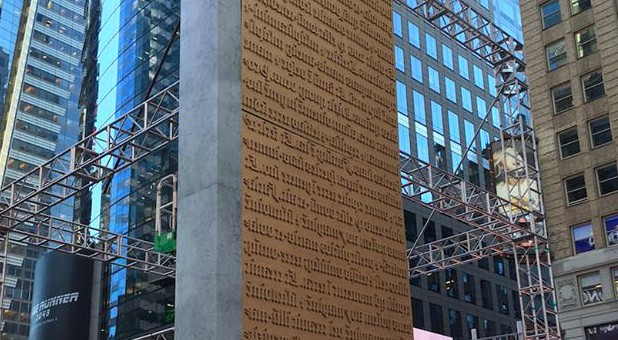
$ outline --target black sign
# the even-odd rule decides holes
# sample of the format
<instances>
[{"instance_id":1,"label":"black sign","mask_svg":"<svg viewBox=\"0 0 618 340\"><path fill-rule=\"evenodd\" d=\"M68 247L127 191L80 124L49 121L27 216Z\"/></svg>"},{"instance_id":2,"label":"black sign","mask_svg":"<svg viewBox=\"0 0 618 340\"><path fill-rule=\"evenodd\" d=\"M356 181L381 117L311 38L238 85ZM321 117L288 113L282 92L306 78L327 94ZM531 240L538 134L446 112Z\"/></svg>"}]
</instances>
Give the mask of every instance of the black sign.
<instances>
[{"instance_id":1,"label":"black sign","mask_svg":"<svg viewBox=\"0 0 618 340\"><path fill-rule=\"evenodd\" d=\"M585 330L586 340L614 340L618 339L618 321L610 323L590 327L586 327Z\"/></svg>"},{"instance_id":2,"label":"black sign","mask_svg":"<svg viewBox=\"0 0 618 340\"><path fill-rule=\"evenodd\" d=\"M30 340L48 340L52 339L73 340L81 340L88 339L89 333L90 311L93 273L93 262L88 259L58 252L50 252L37 261L35 272L34 293L31 315Z\"/></svg>"}]
</instances>

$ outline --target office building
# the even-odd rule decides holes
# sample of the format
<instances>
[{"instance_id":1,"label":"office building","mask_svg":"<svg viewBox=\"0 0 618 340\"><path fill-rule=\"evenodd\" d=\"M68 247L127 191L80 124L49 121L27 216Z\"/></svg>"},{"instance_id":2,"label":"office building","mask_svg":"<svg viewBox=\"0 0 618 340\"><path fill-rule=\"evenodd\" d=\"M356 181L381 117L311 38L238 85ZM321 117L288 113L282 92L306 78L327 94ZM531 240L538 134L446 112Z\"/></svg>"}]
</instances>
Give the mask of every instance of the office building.
<instances>
[{"instance_id":1,"label":"office building","mask_svg":"<svg viewBox=\"0 0 618 340\"><path fill-rule=\"evenodd\" d=\"M80 111L78 107L78 99L82 73L80 58L85 29L84 0L40 1L7 0L0 3L0 102L3 112L0 154L0 176L4 185L20 177L38 165L43 163L78 140L80 136ZM3 339L27 339L31 305L34 264L41 250L14 243L9 248L6 284L6 296L3 307ZM72 199L52 208L49 213L57 217L68 220L73 220Z\"/></svg>"},{"instance_id":2,"label":"office building","mask_svg":"<svg viewBox=\"0 0 618 340\"><path fill-rule=\"evenodd\" d=\"M613 0L550 0L521 2L531 100L539 146L539 159L550 243L554 258L553 271L559 310L559 319L566 339L617 339L618 307L618 182L616 135L618 123L618 3Z\"/></svg>"},{"instance_id":3,"label":"office building","mask_svg":"<svg viewBox=\"0 0 618 340\"><path fill-rule=\"evenodd\" d=\"M471 183L491 190L489 143L498 138L500 125L499 110L492 104L497 92L492 69L474 54L412 13L416 0L394 1L394 21L397 105L399 124L399 144L401 150L437 167L457 173ZM471 330L476 329L480 337L516 332L515 323L520 314L515 267L512 259L495 257L484 259L476 264L467 264L412 280L411 285L414 327L450 336L454 339L470 339ZM485 1L468 1L473 7L515 38L521 37L518 1ZM454 235L465 230L465 226L449 217L436 213L421 236L419 244ZM404 212L408 247L411 247L430 215L430 211L408 200L404 200ZM471 145L470 151L464 156L467 145ZM475 138L476 129L482 124L480 131ZM489 111L486 123L481 123ZM456 169L461 161L462 167Z\"/></svg>"},{"instance_id":4,"label":"office building","mask_svg":"<svg viewBox=\"0 0 618 340\"><path fill-rule=\"evenodd\" d=\"M92 0L87 3L89 23L85 51L83 59L87 77L81 92L82 106L87 112L86 117L97 117L86 125L86 129L91 131L109 123L145 100L178 80L179 56L179 39L171 39L179 34L175 31L179 25L180 1L174 0L131 1L125 0L116 2ZM98 227L107 228L115 232L152 241L154 237L156 184L159 178L177 171L177 144L139 162L132 167L116 174L110 182L105 182L93 188L91 197L82 197L80 204L81 221ZM114 263L109 266L105 276L104 300L102 314L102 338L127 339L173 322L174 286L172 280L159 278L136 270L129 270Z\"/></svg>"}]
</instances>

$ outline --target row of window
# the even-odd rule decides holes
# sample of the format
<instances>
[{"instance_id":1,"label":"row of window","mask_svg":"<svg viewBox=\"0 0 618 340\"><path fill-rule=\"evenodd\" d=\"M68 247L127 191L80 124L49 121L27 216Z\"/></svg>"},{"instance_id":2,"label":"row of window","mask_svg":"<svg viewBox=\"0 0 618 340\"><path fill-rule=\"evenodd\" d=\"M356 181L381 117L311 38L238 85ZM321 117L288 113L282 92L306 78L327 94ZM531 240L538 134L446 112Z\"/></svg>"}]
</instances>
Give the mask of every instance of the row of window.
<instances>
[{"instance_id":1,"label":"row of window","mask_svg":"<svg viewBox=\"0 0 618 340\"><path fill-rule=\"evenodd\" d=\"M602 274L599 271L579 276L577 281L582 305L589 305L603 302L609 299L604 293L603 286ZM610 273L613 287L613 297L618 300L618 267L610 269Z\"/></svg>"},{"instance_id":2,"label":"row of window","mask_svg":"<svg viewBox=\"0 0 618 340\"><path fill-rule=\"evenodd\" d=\"M541 11L541 15L543 26L543 28L548 28L560 23L562 19L562 15L559 0L552 0L545 3L540 7ZM571 14L575 15L590 8L591 8L591 0L567 0L570 6Z\"/></svg>"},{"instance_id":3,"label":"row of window","mask_svg":"<svg viewBox=\"0 0 618 340\"><path fill-rule=\"evenodd\" d=\"M588 123L589 139L591 148L596 148L607 144L613 141L612 131L611 130L610 121L608 116L604 116L593 120ZM569 157L580 153L581 151L578 134L577 125L557 133L557 136L561 158Z\"/></svg>"},{"instance_id":4,"label":"row of window","mask_svg":"<svg viewBox=\"0 0 618 340\"><path fill-rule=\"evenodd\" d=\"M577 58L582 58L598 51L598 48L594 26L591 26L574 33L574 36ZM546 46L546 51L548 70L551 71L556 69L566 64L567 64L567 51L565 39L561 39Z\"/></svg>"},{"instance_id":5,"label":"row of window","mask_svg":"<svg viewBox=\"0 0 618 340\"><path fill-rule=\"evenodd\" d=\"M605 88L601 69L597 69L582 76L580 79L585 102L589 102L605 95ZM556 86L550 90L553 105L554 113L558 114L568 110L574 107L572 90L570 81Z\"/></svg>"},{"instance_id":6,"label":"row of window","mask_svg":"<svg viewBox=\"0 0 618 340\"><path fill-rule=\"evenodd\" d=\"M430 33L425 33L425 53L434 60L439 60L438 51L438 44L435 38ZM408 40L411 45L421 50L421 46L420 29L414 24L408 21ZM441 48L442 60L442 64L450 70L455 71L454 58L454 54L452 50L449 46L442 44ZM457 70L460 76L466 80L470 80L470 64L467 58L461 55L457 55L457 61L458 65ZM485 81L482 69L478 66L473 64L472 69L474 77L474 84L481 89L485 90ZM396 66L398 70L405 72L404 57L404 53L402 48L396 45L395 48L395 54ZM394 28L395 35L403 38L402 31L401 17L397 12L393 12ZM495 81L492 76L488 75L489 92L495 95L495 86L492 85ZM414 64L411 59L414 72ZM415 57L411 57L417 60Z\"/></svg>"},{"instance_id":7,"label":"row of window","mask_svg":"<svg viewBox=\"0 0 618 340\"><path fill-rule=\"evenodd\" d=\"M613 163L596 168L595 171L597 182L597 189L600 196L606 195L618 191L618 172L616 164ZM584 174L580 173L564 180L566 199L567 197L567 204L575 204L587 200L588 196Z\"/></svg>"},{"instance_id":8,"label":"row of window","mask_svg":"<svg viewBox=\"0 0 618 340\"><path fill-rule=\"evenodd\" d=\"M592 224L589 222L584 224L578 225L571 228L571 232L574 252L578 254L594 250L595 248L595 239ZM607 246L611 246L618 245L618 215L612 215L603 219L605 237Z\"/></svg>"},{"instance_id":9,"label":"row of window","mask_svg":"<svg viewBox=\"0 0 618 340\"><path fill-rule=\"evenodd\" d=\"M455 340L461 340L469 338L472 328L476 330L478 336L495 336L498 332L496 322L492 320L484 318L482 328L479 324L479 317L472 313L466 313L464 321L462 318L462 312L452 308L448 308L448 327L445 328L443 317L443 309L441 305L436 304L429 302L429 313L425 314L425 303L422 299L412 298L414 327L434 332L440 334L446 333ZM512 332L511 327L503 324L502 323L499 334L508 334ZM465 322L466 330L465 336L462 321ZM430 320L426 320L428 315Z\"/></svg>"}]
</instances>

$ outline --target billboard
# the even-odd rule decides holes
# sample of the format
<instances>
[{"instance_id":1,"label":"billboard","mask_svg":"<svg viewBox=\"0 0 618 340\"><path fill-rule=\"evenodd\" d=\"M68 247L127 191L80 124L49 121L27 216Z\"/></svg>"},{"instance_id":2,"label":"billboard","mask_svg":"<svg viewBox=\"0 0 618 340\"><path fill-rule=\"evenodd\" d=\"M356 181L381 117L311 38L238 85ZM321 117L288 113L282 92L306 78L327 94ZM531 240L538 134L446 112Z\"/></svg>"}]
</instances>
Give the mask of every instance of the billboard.
<instances>
[{"instance_id":1,"label":"billboard","mask_svg":"<svg viewBox=\"0 0 618 340\"><path fill-rule=\"evenodd\" d=\"M51 252L46 254L38 260L36 266L32 309L31 314L30 340L47 340L51 339L78 340L88 339L89 335L90 313L93 271L93 264L91 260L73 255L57 252Z\"/></svg>"},{"instance_id":2,"label":"billboard","mask_svg":"<svg viewBox=\"0 0 618 340\"><path fill-rule=\"evenodd\" d=\"M541 199L540 192L536 178L526 178L525 173L527 167L531 169L535 169L535 159L533 149L531 145L512 139L512 140L505 142L504 147L500 141L495 141L491 143L490 148L491 156L490 160L493 183L496 193L501 198L509 201L515 205L530 211L541 211ZM504 211L504 213L511 215L513 214L518 215L523 213L516 208L512 208L511 211Z\"/></svg>"}]
</instances>

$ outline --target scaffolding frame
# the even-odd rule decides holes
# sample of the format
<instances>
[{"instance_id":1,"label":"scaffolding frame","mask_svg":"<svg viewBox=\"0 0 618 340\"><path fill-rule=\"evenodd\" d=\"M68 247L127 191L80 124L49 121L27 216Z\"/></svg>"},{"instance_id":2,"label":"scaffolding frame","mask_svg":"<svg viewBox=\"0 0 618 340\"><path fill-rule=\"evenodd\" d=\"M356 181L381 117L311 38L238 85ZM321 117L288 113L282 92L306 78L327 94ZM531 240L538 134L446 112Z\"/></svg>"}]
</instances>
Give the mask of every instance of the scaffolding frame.
<instances>
[{"instance_id":1,"label":"scaffolding frame","mask_svg":"<svg viewBox=\"0 0 618 340\"><path fill-rule=\"evenodd\" d=\"M468 225L472 229L460 234L417 246L408 251L411 278L492 255L514 258L516 268L523 336L527 339L561 339L547 234L544 218L544 210L541 198L538 160L536 156L537 142L532 125L526 80L523 44L498 27L489 19L462 0L418 0L413 8L396 0L403 6L490 65L494 71L497 91L496 100L500 118L500 161L506 168L495 180L503 183L500 196L466 182L459 177L409 155L401 154L402 190L404 197Z\"/></svg>"},{"instance_id":2,"label":"scaffolding frame","mask_svg":"<svg viewBox=\"0 0 618 340\"><path fill-rule=\"evenodd\" d=\"M86 137L64 151L0 190L0 234L5 239L2 255L2 271L0 285L0 307L9 308L12 299L6 297L6 289L12 281L7 275L10 254L8 252L9 244L33 245L51 250L61 251L108 262L113 260L116 265L170 277L175 277L175 256L154 251L152 242L109 231L109 226L95 227L50 216L54 207L110 177L151 154L178 140L179 81L171 85L121 116L105 127Z\"/></svg>"}]
</instances>

